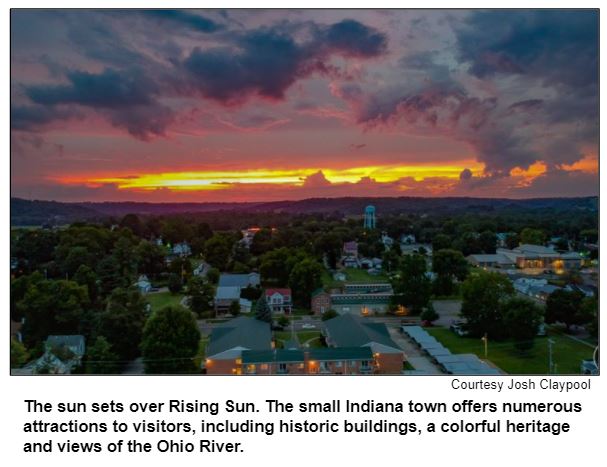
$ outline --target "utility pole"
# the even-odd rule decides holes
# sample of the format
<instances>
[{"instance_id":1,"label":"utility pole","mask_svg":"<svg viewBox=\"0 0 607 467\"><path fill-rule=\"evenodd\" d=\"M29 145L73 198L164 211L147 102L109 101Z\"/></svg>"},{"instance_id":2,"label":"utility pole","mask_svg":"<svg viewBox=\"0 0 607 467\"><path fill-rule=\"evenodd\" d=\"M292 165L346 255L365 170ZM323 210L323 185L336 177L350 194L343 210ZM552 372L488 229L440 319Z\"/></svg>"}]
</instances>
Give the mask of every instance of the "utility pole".
<instances>
[{"instance_id":1,"label":"utility pole","mask_svg":"<svg viewBox=\"0 0 607 467\"><path fill-rule=\"evenodd\" d=\"M553 374L554 363L553 362L553 346L555 342L551 337L548 341L549 365L548 372L549 374Z\"/></svg>"},{"instance_id":2,"label":"utility pole","mask_svg":"<svg viewBox=\"0 0 607 467\"><path fill-rule=\"evenodd\" d=\"M489 358L488 357L488 336L486 332L483 337L481 339L484 343L484 351L485 359Z\"/></svg>"}]
</instances>

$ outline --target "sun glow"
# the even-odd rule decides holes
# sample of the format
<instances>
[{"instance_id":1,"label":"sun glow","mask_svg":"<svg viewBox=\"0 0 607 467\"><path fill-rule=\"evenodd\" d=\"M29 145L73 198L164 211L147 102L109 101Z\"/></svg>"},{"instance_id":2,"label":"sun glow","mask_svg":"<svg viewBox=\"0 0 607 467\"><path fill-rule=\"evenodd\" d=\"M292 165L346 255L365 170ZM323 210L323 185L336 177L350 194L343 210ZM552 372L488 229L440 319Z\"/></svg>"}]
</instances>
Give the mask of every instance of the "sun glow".
<instances>
[{"instance_id":1,"label":"sun glow","mask_svg":"<svg viewBox=\"0 0 607 467\"><path fill-rule=\"evenodd\" d=\"M113 185L122 190L147 190L168 189L174 191L203 190L216 190L225 189L238 184L265 184L295 186L303 186L307 177L318 172L318 168L305 168L292 170L262 169L236 171L193 171L150 173L118 175L85 175L62 177L54 180L66 185L81 184L94 187L106 185ZM419 181L431 178L439 178L456 180L463 169L468 167L475 173L482 173L482 166L476 163L463 166L453 165L377 166L371 166L342 169L321 169L326 179L333 184L356 183L367 177L377 182L388 183L408 178Z\"/></svg>"}]
</instances>

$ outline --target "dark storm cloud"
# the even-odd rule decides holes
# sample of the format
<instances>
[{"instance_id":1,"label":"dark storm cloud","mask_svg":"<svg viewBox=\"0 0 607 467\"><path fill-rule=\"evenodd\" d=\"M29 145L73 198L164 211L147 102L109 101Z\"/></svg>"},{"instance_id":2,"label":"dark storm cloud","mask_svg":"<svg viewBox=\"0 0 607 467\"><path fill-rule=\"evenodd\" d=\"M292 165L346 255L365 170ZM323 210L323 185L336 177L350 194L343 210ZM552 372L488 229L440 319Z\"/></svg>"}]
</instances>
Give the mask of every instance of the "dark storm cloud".
<instances>
[{"instance_id":1,"label":"dark storm cloud","mask_svg":"<svg viewBox=\"0 0 607 467\"><path fill-rule=\"evenodd\" d=\"M157 100L161 89L155 82L138 69L116 70L108 68L98 74L80 71L68 72L67 77L69 84L59 85L42 85L26 87L26 94L36 104L42 115L39 119L63 119L70 112L71 106L80 106L92 109L105 115L113 126L126 129L129 133L137 138L145 140L151 137L164 135L167 127L173 120L173 112ZM21 108L14 123L23 125L29 114L25 111L33 108Z\"/></svg>"},{"instance_id":2,"label":"dark storm cloud","mask_svg":"<svg viewBox=\"0 0 607 467\"><path fill-rule=\"evenodd\" d=\"M368 58L379 56L385 52L387 45L387 37L376 30L353 20L345 20L330 26L312 25L313 38L306 41L299 42L282 27L260 29L237 35L230 46L211 49L196 48L183 63L185 70L190 73L193 86L206 97L225 103L235 103L253 95L274 99L282 99L287 89L298 80L309 76L314 73L329 74L337 71L328 61L333 56Z\"/></svg>"},{"instance_id":3,"label":"dark storm cloud","mask_svg":"<svg viewBox=\"0 0 607 467\"><path fill-rule=\"evenodd\" d=\"M325 47L329 50L347 57L374 57L383 54L387 48L387 40L386 35L355 20L347 19L320 30L319 40L319 47Z\"/></svg>"},{"instance_id":4,"label":"dark storm cloud","mask_svg":"<svg viewBox=\"0 0 607 467\"><path fill-rule=\"evenodd\" d=\"M223 28L223 26L205 17L186 10L146 10L141 12L143 16L163 22L171 23L176 26L182 26L199 32L210 33L217 31Z\"/></svg>"},{"instance_id":5,"label":"dark storm cloud","mask_svg":"<svg viewBox=\"0 0 607 467\"><path fill-rule=\"evenodd\" d=\"M24 105L22 106L11 106L10 112L11 124L11 128L15 130L32 131L36 131L56 121L69 119L77 116L76 111L65 109L55 109L38 105Z\"/></svg>"},{"instance_id":6,"label":"dark storm cloud","mask_svg":"<svg viewBox=\"0 0 607 467\"><path fill-rule=\"evenodd\" d=\"M461 27L457 28L457 41L461 58L470 63L470 72L481 79L499 74L519 74L537 77L547 84L563 84L571 86L597 85L598 69L598 11L495 11L478 11L470 15Z\"/></svg>"},{"instance_id":7,"label":"dark storm cloud","mask_svg":"<svg viewBox=\"0 0 607 467\"><path fill-rule=\"evenodd\" d=\"M119 71L109 68L98 74L79 71L75 71L67 73L68 85L47 85L31 86L25 89L27 94L33 102L44 105L69 104L77 104L85 106L108 108L121 108L140 105L149 105L152 101L152 95L158 92L158 87L138 70L127 70Z\"/></svg>"}]
</instances>

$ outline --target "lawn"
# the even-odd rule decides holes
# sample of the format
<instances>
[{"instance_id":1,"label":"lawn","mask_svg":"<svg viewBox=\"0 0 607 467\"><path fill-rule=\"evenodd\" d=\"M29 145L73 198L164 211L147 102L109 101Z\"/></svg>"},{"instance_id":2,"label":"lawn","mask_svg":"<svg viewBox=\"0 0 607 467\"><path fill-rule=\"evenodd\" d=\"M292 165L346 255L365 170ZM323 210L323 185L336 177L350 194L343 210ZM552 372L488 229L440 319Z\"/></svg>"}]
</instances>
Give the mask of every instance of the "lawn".
<instances>
[{"instance_id":1,"label":"lawn","mask_svg":"<svg viewBox=\"0 0 607 467\"><path fill-rule=\"evenodd\" d=\"M167 292L150 293L145 296L146 300L150 303L153 312L154 311L170 305L172 306L179 305L183 296L182 294L176 294L174 295L167 291Z\"/></svg>"},{"instance_id":2,"label":"lawn","mask_svg":"<svg viewBox=\"0 0 607 467\"><path fill-rule=\"evenodd\" d=\"M310 347L313 348L323 347L319 339L321 335L320 331L301 331L296 333L299 344L302 345L308 341L310 341ZM291 332L287 331L282 331L278 332L274 332L274 336L277 341L285 342L291 339Z\"/></svg>"},{"instance_id":3,"label":"lawn","mask_svg":"<svg viewBox=\"0 0 607 467\"><path fill-rule=\"evenodd\" d=\"M515 348L512 342L505 341L499 342L489 342L488 351L488 360L509 374L547 374L549 357L548 352L548 337L537 337L535 341L535 345L528 355L522 357ZM553 360L557 365L556 374L580 374L580 364L582 359L591 359L593 354L593 347L573 340L565 336L550 332L549 338L554 341L553 350ZM432 335L453 353L474 353L484 360L484 344L480 339L455 336L448 328L427 328L428 333Z\"/></svg>"},{"instance_id":4,"label":"lawn","mask_svg":"<svg viewBox=\"0 0 607 467\"><path fill-rule=\"evenodd\" d=\"M376 276L368 274L367 270L354 268L345 268L340 271L346 273L346 278L345 282L334 280L330 272L325 269L321 277L324 288L338 288L349 282L362 282L366 283L381 282L386 282L390 280L384 273Z\"/></svg>"}]
</instances>

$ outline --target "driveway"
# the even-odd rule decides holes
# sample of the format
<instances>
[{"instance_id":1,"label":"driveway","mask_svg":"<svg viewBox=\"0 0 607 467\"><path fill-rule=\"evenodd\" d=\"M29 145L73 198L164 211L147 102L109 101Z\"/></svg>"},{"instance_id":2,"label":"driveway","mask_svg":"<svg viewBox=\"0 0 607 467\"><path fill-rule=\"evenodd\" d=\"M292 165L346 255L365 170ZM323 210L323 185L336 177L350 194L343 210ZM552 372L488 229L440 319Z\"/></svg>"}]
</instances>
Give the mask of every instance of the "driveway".
<instances>
[{"instance_id":1,"label":"driveway","mask_svg":"<svg viewBox=\"0 0 607 467\"><path fill-rule=\"evenodd\" d=\"M459 315L461 308L461 300L433 300L432 303L436 312L439 314L439 318L434 324L438 326L449 327L453 321L456 321L461 319Z\"/></svg>"}]
</instances>

